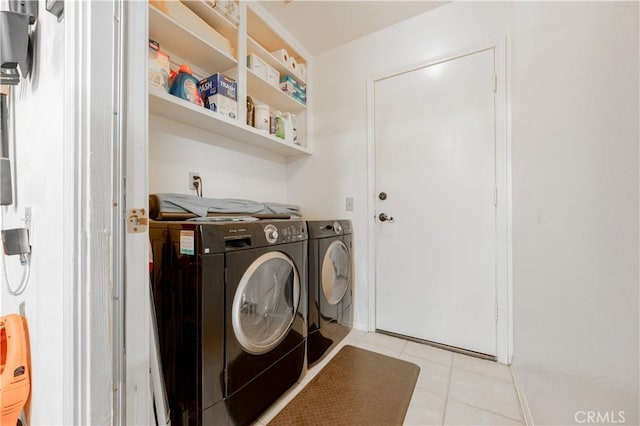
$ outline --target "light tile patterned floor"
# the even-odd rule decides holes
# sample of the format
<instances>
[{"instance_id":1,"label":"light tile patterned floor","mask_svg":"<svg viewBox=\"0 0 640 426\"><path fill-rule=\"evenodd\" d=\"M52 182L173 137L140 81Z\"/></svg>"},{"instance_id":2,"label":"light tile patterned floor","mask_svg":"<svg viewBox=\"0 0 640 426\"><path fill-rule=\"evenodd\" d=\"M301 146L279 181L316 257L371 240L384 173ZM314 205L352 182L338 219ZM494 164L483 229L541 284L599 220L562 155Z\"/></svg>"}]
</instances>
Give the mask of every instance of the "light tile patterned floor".
<instances>
[{"instance_id":1,"label":"light tile patterned floor","mask_svg":"<svg viewBox=\"0 0 640 426\"><path fill-rule=\"evenodd\" d=\"M519 402L509 366L454 353L381 334L353 330L321 363L309 370L301 382L284 395L268 410L259 418L255 425L262 426L267 424L317 374L344 345L348 344L412 362L418 365L421 369L417 384L405 420L405 425L524 425Z\"/></svg>"}]
</instances>

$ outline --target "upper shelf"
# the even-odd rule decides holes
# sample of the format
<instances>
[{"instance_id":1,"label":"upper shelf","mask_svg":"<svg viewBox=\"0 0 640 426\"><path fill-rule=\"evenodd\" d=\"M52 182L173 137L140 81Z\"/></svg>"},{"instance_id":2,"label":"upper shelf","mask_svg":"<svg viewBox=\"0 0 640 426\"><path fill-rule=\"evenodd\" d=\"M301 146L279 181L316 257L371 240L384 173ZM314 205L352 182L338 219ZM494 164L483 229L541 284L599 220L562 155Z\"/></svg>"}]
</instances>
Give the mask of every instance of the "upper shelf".
<instances>
[{"instance_id":1,"label":"upper shelf","mask_svg":"<svg viewBox=\"0 0 640 426\"><path fill-rule=\"evenodd\" d=\"M247 7L247 30L248 36L255 40L259 40L263 47L270 52L272 52L283 48L286 49L290 56L294 58L300 63L306 63L306 59L282 37L268 24L257 15L255 11L250 8L252 7ZM251 2L247 4L250 6Z\"/></svg>"},{"instance_id":2,"label":"upper shelf","mask_svg":"<svg viewBox=\"0 0 640 426\"><path fill-rule=\"evenodd\" d=\"M310 150L305 147L288 143L281 139L232 119L228 118L217 113L196 105L177 97L171 95L155 87L149 86L149 112L173 120L216 134L221 135L239 142L254 146L288 157L292 157L311 154ZM217 138L210 138L210 143L215 144Z\"/></svg>"},{"instance_id":3,"label":"upper shelf","mask_svg":"<svg viewBox=\"0 0 640 426\"><path fill-rule=\"evenodd\" d=\"M166 50L177 55L186 60L191 64L205 71L210 74L227 70L233 67L237 66L237 61L231 55L206 41L193 32L159 10L152 5L149 5L149 37L160 43L161 50Z\"/></svg>"},{"instance_id":4,"label":"upper shelf","mask_svg":"<svg viewBox=\"0 0 640 426\"><path fill-rule=\"evenodd\" d=\"M230 40L232 46L237 47L238 27L221 13L216 8L212 7L203 0L184 0L181 2L195 13L210 26Z\"/></svg>"},{"instance_id":5,"label":"upper shelf","mask_svg":"<svg viewBox=\"0 0 640 426\"><path fill-rule=\"evenodd\" d=\"M286 75L290 75L292 76L301 83L305 84L305 78L301 76L296 72L295 72L286 64L273 55L264 47L252 38L247 36L247 48L248 54L254 53L274 68L279 71L281 77Z\"/></svg>"}]
</instances>

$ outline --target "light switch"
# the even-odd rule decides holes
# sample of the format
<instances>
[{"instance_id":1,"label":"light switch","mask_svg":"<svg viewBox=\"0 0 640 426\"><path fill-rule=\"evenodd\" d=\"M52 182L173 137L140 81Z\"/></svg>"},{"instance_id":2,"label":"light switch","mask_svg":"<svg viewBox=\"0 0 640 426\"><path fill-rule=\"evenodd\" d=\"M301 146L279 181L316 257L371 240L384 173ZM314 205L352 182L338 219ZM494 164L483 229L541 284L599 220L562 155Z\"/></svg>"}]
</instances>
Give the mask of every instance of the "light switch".
<instances>
[{"instance_id":1,"label":"light switch","mask_svg":"<svg viewBox=\"0 0 640 426\"><path fill-rule=\"evenodd\" d=\"M354 209L354 201L353 197L346 197L345 208L346 211L353 211Z\"/></svg>"}]
</instances>

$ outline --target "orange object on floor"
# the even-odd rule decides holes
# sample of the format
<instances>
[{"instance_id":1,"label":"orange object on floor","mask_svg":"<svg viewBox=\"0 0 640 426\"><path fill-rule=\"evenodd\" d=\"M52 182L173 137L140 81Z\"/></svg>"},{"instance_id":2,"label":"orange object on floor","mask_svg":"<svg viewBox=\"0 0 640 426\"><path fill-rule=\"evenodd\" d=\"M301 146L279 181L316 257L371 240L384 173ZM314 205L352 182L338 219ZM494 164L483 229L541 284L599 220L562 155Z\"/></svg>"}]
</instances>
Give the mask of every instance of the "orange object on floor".
<instances>
[{"instance_id":1,"label":"orange object on floor","mask_svg":"<svg viewBox=\"0 0 640 426\"><path fill-rule=\"evenodd\" d=\"M29 351L26 321L21 315L11 314L0 318L0 403L1 425L17 425L18 418L29 398L30 390Z\"/></svg>"}]
</instances>

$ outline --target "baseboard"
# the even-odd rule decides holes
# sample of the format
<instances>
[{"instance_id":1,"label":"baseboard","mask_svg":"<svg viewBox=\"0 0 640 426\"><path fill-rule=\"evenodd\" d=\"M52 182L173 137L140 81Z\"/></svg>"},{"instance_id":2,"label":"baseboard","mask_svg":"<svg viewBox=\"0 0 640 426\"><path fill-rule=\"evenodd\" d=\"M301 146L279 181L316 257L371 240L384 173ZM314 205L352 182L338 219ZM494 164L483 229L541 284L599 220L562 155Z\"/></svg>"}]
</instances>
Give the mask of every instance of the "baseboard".
<instances>
[{"instance_id":1,"label":"baseboard","mask_svg":"<svg viewBox=\"0 0 640 426\"><path fill-rule=\"evenodd\" d=\"M512 363L510 366L514 384L515 384L516 390L519 400L525 423L528 426L534 426L534 422L531 413L524 391L519 381L514 364Z\"/></svg>"},{"instance_id":2,"label":"baseboard","mask_svg":"<svg viewBox=\"0 0 640 426\"><path fill-rule=\"evenodd\" d=\"M361 323L353 321L352 328L360 330L369 332L370 331L367 323Z\"/></svg>"}]
</instances>

